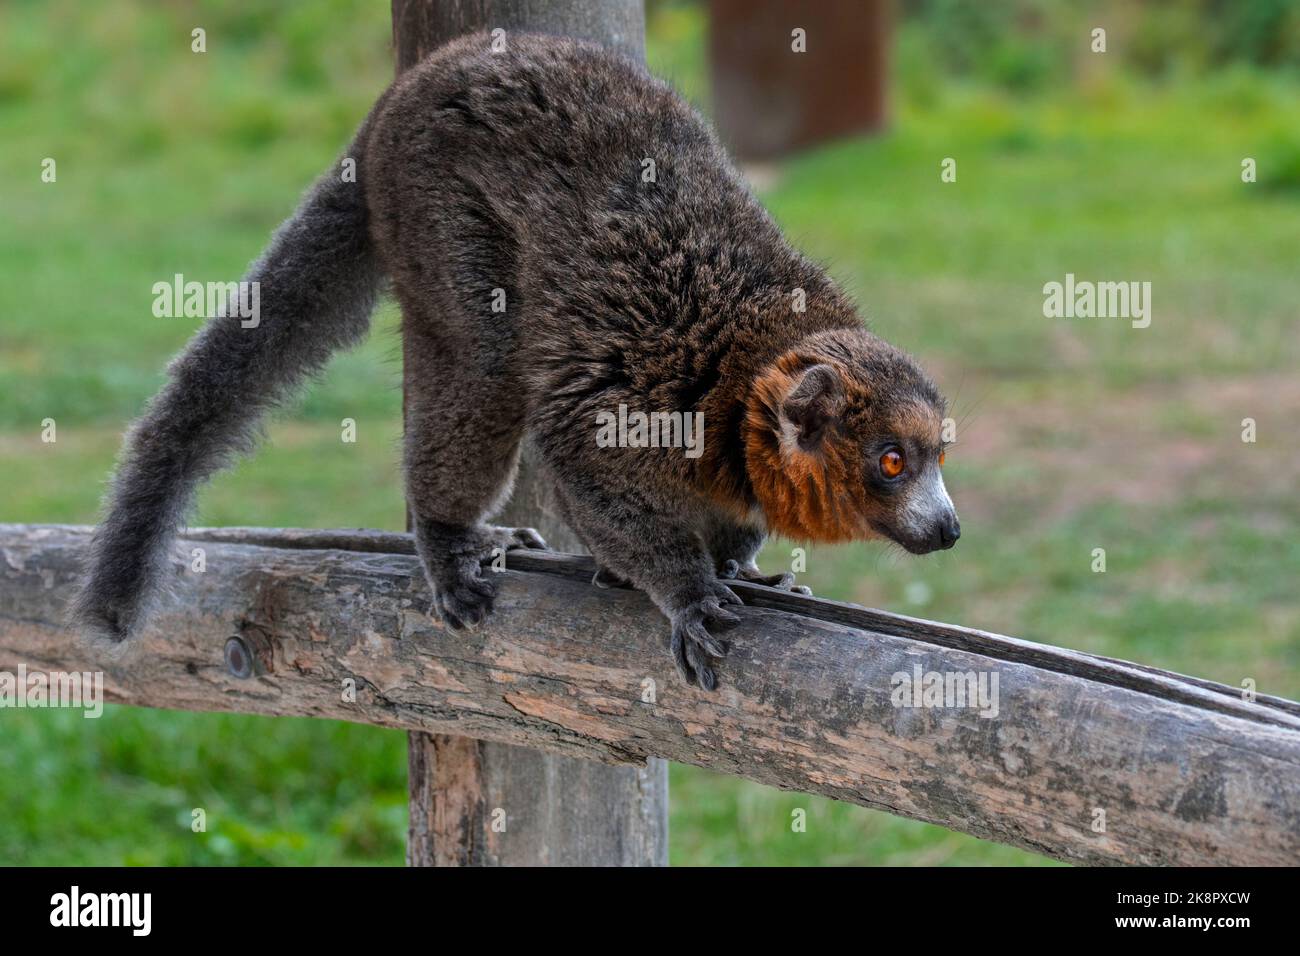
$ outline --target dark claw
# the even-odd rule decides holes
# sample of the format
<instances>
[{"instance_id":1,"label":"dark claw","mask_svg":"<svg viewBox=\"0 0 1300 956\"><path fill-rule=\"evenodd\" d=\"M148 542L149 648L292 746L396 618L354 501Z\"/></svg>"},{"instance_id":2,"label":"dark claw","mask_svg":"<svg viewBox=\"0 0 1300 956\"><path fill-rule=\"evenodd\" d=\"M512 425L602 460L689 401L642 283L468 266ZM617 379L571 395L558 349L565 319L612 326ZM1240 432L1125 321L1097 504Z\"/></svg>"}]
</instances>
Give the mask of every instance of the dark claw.
<instances>
[{"instance_id":1,"label":"dark claw","mask_svg":"<svg viewBox=\"0 0 1300 956\"><path fill-rule=\"evenodd\" d=\"M630 582L606 568L602 566L598 568L593 577L592 584L597 587L604 589L619 588L626 588L630 587Z\"/></svg>"},{"instance_id":2,"label":"dark claw","mask_svg":"<svg viewBox=\"0 0 1300 956\"><path fill-rule=\"evenodd\" d=\"M715 592L720 603L740 606L744 606L743 602L728 586L717 584Z\"/></svg>"},{"instance_id":3,"label":"dark claw","mask_svg":"<svg viewBox=\"0 0 1300 956\"><path fill-rule=\"evenodd\" d=\"M702 623L693 623L687 627L687 635L690 639L690 645L698 648L702 648L715 657L724 657L727 652L726 646L707 631Z\"/></svg>"},{"instance_id":4,"label":"dark claw","mask_svg":"<svg viewBox=\"0 0 1300 956\"><path fill-rule=\"evenodd\" d=\"M695 642L688 642L686 648L687 658L695 674L700 686L707 691L713 691L717 685L716 675L705 656L704 649Z\"/></svg>"},{"instance_id":5,"label":"dark claw","mask_svg":"<svg viewBox=\"0 0 1300 956\"><path fill-rule=\"evenodd\" d=\"M705 616L716 624L719 630L728 630L740 623L740 618L735 614L721 607L716 600L710 599L703 604Z\"/></svg>"},{"instance_id":6,"label":"dark claw","mask_svg":"<svg viewBox=\"0 0 1300 956\"><path fill-rule=\"evenodd\" d=\"M670 648L678 673L687 685L694 684L694 676L686 660L685 646L686 642L679 630L674 629L672 634Z\"/></svg>"}]
</instances>

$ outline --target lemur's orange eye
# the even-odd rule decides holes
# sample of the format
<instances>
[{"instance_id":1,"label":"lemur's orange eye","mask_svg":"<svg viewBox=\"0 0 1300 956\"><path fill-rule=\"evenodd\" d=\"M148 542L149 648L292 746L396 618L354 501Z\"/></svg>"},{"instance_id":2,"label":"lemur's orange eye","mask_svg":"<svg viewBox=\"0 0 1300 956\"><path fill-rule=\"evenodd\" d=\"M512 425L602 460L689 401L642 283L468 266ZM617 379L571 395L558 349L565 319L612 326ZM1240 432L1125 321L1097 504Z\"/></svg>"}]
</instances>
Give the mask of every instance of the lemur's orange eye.
<instances>
[{"instance_id":1,"label":"lemur's orange eye","mask_svg":"<svg viewBox=\"0 0 1300 956\"><path fill-rule=\"evenodd\" d=\"M883 454L880 460L880 465L882 473L888 478L892 479L897 477L903 473L905 463L903 456L899 451L891 449Z\"/></svg>"},{"instance_id":2,"label":"lemur's orange eye","mask_svg":"<svg viewBox=\"0 0 1300 956\"><path fill-rule=\"evenodd\" d=\"M946 453L941 450L938 459L938 463L941 468L945 462Z\"/></svg>"}]
</instances>

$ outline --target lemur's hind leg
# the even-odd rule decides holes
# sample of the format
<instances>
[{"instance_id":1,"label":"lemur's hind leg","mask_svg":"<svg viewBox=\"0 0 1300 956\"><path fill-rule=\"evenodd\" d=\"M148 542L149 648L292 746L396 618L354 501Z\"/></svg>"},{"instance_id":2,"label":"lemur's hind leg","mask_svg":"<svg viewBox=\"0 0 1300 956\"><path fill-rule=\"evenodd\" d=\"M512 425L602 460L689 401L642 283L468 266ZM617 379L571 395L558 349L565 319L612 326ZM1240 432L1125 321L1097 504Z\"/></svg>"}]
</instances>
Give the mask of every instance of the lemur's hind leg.
<instances>
[{"instance_id":1,"label":"lemur's hind leg","mask_svg":"<svg viewBox=\"0 0 1300 956\"><path fill-rule=\"evenodd\" d=\"M502 527L485 523L508 501L516 474L525 418L522 391L509 372L507 356L476 336L472 317L449 313L457 307L449 302L436 303L441 314L409 302L398 290L402 301L406 383L404 467L417 549L434 595L433 611L451 628L477 625L491 612L497 586L482 564L500 552L520 548L546 548L546 543L534 529ZM449 321L459 324L454 332L448 329Z\"/></svg>"},{"instance_id":2,"label":"lemur's hind leg","mask_svg":"<svg viewBox=\"0 0 1300 956\"><path fill-rule=\"evenodd\" d=\"M740 580L811 596L811 588L795 584L795 575L789 572L766 575L758 568L756 561L757 555L763 544L766 536L763 530L737 523L722 517L715 517L708 522L705 532L705 542L717 568L718 577L725 580Z\"/></svg>"}]
</instances>

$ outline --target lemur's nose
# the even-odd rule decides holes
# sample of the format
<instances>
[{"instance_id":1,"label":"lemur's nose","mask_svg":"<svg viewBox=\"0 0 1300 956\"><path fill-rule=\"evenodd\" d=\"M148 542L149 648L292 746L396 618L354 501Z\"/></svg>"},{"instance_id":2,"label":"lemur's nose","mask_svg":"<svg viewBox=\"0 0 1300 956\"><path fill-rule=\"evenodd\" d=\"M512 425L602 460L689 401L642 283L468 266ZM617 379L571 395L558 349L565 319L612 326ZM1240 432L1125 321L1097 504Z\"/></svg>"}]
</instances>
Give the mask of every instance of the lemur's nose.
<instances>
[{"instance_id":1,"label":"lemur's nose","mask_svg":"<svg viewBox=\"0 0 1300 956\"><path fill-rule=\"evenodd\" d=\"M951 514L939 523L938 534L941 549L950 549L960 537L960 524L955 514Z\"/></svg>"}]
</instances>

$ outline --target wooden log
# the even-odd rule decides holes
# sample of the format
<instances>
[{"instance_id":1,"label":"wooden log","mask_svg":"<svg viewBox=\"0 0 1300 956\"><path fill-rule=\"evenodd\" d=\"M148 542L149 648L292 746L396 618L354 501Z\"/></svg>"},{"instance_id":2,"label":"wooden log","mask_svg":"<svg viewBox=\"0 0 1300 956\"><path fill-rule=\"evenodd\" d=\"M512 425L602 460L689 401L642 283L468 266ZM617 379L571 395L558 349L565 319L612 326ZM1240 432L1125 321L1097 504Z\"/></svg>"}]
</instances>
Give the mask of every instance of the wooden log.
<instances>
[{"instance_id":1,"label":"wooden log","mask_svg":"<svg viewBox=\"0 0 1300 956\"><path fill-rule=\"evenodd\" d=\"M1142 864L1300 864L1300 704L1263 695L1248 703L1231 687L1027 641L746 585L737 588L747 602L714 694L681 684L667 655L665 622L641 593L590 587L591 559L535 552L510 554L493 620L474 632L445 632L425 613L430 600L408 538L394 534L226 529L189 532L182 545L205 548L206 572L176 571L174 594L129 656L114 661L80 643L61 625L87 529L0 524L0 669L104 670L110 700L143 706L323 717L486 739L610 762L638 764L656 756L881 809L1075 862ZM997 674L997 716L966 706L913 707L898 699L896 674ZM262 671L242 680L230 674L222 653L227 638L249 636Z\"/></svg>"},{"instance_id":2,"label":"wooden log","mask_svg":"<svg viewBox=\"0 0 1300 956\"><path fill-rule=\"evenodd\" d=\"M410 830L407 859L413 865L667 865L668 776L665 762L652 760L643 767L610 767L561 755L485 741L476 742L412 733L409 738ZM485 30L525 31L573 37L599 43L635 60L644 60L644 12L639 0L392 0L392 21L397 73L407 70L439 45L464 33ZM540 528L554 547L578 550L577 539L558 518L551 494L526 455L510 505L500 521ZM530 820L524 830L510 828L511 817ZM500 836L503 825L511 838Z\"/></svg>"}]
</instances>

